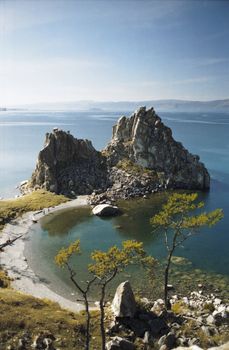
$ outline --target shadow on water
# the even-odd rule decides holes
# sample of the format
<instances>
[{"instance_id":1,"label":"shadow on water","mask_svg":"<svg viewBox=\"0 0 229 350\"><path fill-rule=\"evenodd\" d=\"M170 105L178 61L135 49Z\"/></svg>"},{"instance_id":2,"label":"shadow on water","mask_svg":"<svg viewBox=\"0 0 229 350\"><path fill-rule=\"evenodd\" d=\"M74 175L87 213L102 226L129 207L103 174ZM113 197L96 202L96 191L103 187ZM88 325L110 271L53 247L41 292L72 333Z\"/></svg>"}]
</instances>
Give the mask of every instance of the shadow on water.
<instances>
[{"instance_id":1,"label":"shadow on water","mask_svg":"<svg viewBox=\"0 0 229 350\"><path fill-rule=\"evenodd\" d=\"M47 231L50 236L62 235L66 235L73 227L78 227L76 226L86 221L88 221L90 216L91 211L90 207L86 206L86 207L77 208L73 209L67 209L51 213L43 218L42 217L41 224L41 228L46 231Z\"/></svg>"}]
</instances>

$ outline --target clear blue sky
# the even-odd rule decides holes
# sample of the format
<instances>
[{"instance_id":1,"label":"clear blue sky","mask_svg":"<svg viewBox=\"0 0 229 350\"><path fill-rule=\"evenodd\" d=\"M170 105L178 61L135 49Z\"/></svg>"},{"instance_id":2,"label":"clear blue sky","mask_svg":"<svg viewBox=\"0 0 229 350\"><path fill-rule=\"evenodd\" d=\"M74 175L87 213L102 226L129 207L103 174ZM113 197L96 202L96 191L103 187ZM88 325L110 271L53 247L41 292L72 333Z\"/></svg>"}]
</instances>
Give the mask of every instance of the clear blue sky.
<instances>
[{"instance_id":1,"label":"clear blue sky","mask_svg":"<svg viewBox=\"0 0 229 350\"><path fill-rule=\"evenodd\" d=\"M152 1L148 0L103 0L84 1L34 0L0 0L0 106L22 103L86 100L126 100L165 99L170 98L204 100L229 98L229 1L173 0Z\"/></svg>"}]
</instances>

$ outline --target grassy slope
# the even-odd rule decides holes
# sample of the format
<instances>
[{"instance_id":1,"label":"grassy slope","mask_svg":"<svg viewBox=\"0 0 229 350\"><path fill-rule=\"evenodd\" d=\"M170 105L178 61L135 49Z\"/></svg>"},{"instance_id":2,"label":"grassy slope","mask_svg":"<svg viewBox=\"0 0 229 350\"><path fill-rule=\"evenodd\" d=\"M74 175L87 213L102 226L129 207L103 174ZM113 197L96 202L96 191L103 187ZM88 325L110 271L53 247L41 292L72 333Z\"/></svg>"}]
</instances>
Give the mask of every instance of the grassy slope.
<instances>
[{"instance_id":1,"label":"grassy slope","mask_svg":"<svg viewBox=\"0 0 229 350\"><path fill-rule=\"evenodd\" d=\"M30 347L34 339L34 338L42 332L53 334L56 339L54 344L59 349L71 350L74 349L83 349L84 339L84 316L82 313L76 314L60 308L58 304L45 300L40 300L28 295L23 294L7 288L0 288L0 339L1 349L7 349L8 345L13 345L17 347L19 340L24 334L28 333L31 337L28 344ZM100 349L99 324L98 313L94 312L93 315L93 322L92 331L93 335L92 344L93 349Z\"/></svg>"},{"instance_id":2,"label":"grassy slope","mask_svg":"<svg viewBox=\"0 0 229 350\"><path fill-rule=\"evenodd\" d=\"M42 190L39 190L27 195L20 198L9 200L0 200L0 230L3 228L4 224L28 211L33 211L43 209L43 208L55 206L68 201L66 197L62 195L57 195L53 193Z\"/></svg>"},{"instance_id":3,"label":"grassy slope","mask_svg":"<svg viewBox=\"0 0 229 350\"><path fill-rule=\"evenodd\" d=\"M42 332L51 333L56 337L55 345L60 349L70 350L73 349L82 349L84 341L84 314L76 314L60 308L58 304L46 300L42 300L20 293L9 288L10 281L4 271L0 270L0 345L5 349L10 345L17 348L18 343L20 338L27 332L31 335L30 346L35 337ZM40 190L20 198L10 200L0 201L0 231L4 226L4 224L28 211L40 210L47 207L51 207L68 201L67 197ZM93 349L100 349L99 325L98 316L95 312L93 315L93 340L92 338Z\"/></svg>"}]
</instances>

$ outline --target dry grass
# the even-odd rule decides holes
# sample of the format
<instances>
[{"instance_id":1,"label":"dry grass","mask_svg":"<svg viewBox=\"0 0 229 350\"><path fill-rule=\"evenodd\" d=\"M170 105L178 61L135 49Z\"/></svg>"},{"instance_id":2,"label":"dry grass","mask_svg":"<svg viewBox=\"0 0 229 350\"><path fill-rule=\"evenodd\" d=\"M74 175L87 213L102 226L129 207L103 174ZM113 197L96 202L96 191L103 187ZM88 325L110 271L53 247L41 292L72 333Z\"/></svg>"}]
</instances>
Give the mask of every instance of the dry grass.
<instances>
[{"instance_id":1,"label":"dry grass","mask_svg":"<svg viewBox=\"0 0 229 350\"><path fill-rule=\"evenodd\" d=\"M8 345L13 345L17 347L19 340L25 333L30 335L29 345L30 347L36 335L44 332L53 334L56 339L54 344L59 349L71 350L74 349L83 349L85 329L84 326L84 313L78 313L76 314L60 308L58 304L45 300L40 300L28 295L23 294L7 288L0 289L0 343L2 347L1 349L7 349ZM98 312L92 312L92 349L100 349L99 323Z\"/></svg>"},{"instance_id":2,"label":"dry grass","mask_svg":"<svg viewBox=\"0 0 229 350\"><path fill-rule=\"evenodd\" d=\"M0 268L0 288L5 288L10 287L10 284L11 280L8 276L6 272Z\"/></svg>"},{"instance_id":3,"label":"dry grass","mask_svg":"<svg viewBox=\"0 0 229 350\"><path fill-rule=\"evenodd\" d=\"M116 167L122 170L130 173L134 175L150 174L155 175L156 175L156 173L149 169L143 167L137 164L132 162L131 160L127 159L122 159L117 163Z\"/></svg>"},{"instance_id":4,"label":"dry grass","mask_svg":"<svg viewBox=\"0 0 229 350\"><path fill-rule=\"evenodd\" d=\"M39 190L32 193L16 199L8 200L0 200L0 231L4 226L4 224L8 223L12 219L16 218L26 212L31 211L40 210L44 208L49 207L55 206L68 201L68 198L62 195L57 195L53 193L43 190Z\"/></svg>"}]
</instances>

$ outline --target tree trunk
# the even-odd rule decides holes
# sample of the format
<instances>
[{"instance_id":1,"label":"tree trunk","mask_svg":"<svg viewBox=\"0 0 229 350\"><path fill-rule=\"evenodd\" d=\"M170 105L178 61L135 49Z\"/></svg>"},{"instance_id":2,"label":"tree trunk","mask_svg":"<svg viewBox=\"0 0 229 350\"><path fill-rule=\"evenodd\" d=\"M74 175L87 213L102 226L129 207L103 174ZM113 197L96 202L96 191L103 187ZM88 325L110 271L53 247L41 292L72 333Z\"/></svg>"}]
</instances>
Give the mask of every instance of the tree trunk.
<instances>
[{"instance_id":1,"label":"tree trunk","mask_svg":"<svg viewBox=\"0 0 229 350\"><path fill-rule=\"evenodd\" d=\"M166 309L170 309L170 304L168 300L168 284L169 272L171 260L173 252L174 251L171 251L168 256L167 258L167 262L164 274L164 300Z\"/></svg>"},{"instance_id":2,"label":"tree trunk","mask_svg":"<svg viewBox=\"0 0 229 350\"><path fill-rule=\"evenodd\" d=\"M106 337L104 323L104 316L105 318L104 308L105 290L106 285L103 285L101 290L100 307L100 325L101 335L102 345L101 349L104 350L105 350L106 344Z\"/></svg>"},{"instance_id":3,"label":"tree trunk","mask_svg":"<svg viewBox=\"0 0 229 350\"><path fill-rule=\"evenodd\" d=\"M89 350L90 342L90 318L89 305L87 297L87 295L84 295L85 304L86 318L86 337L85 346L85 350Z\"/></svg>"}]
</instances>

